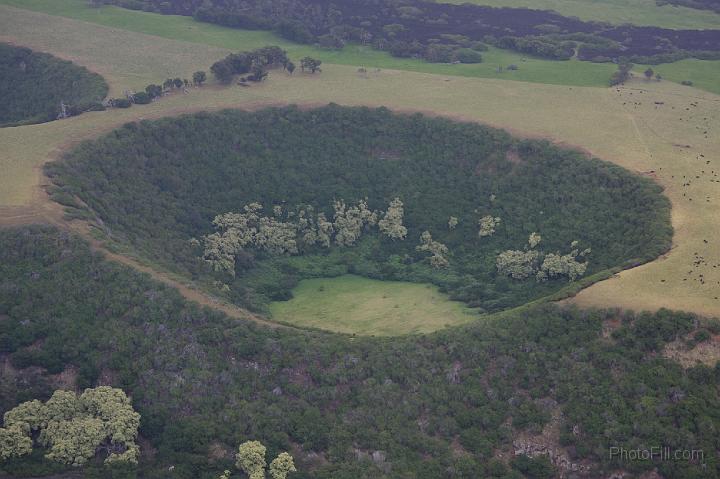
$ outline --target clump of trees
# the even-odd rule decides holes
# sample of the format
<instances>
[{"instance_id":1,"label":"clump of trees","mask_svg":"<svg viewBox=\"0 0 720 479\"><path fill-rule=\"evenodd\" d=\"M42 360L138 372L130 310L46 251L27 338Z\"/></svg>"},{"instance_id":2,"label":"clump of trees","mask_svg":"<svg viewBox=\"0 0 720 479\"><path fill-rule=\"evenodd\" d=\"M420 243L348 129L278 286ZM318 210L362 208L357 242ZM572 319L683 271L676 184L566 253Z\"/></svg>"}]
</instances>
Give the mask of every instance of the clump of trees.
<instances>
[{"instance_id":1,"label":"clump of trees","mask_svg":"<svg viewBox=\"0 0 720 479\"><path fill-rule=\"evenodd\" d=\"M634 65L630 63L625 62L618 64L617 72L616 70L611 77L610 82L610 86L614 86L620 84L622 84L628 80L632 77L631 71Z\"/></svg>"},{"instance_id":2,"label":"clump of trees","mask_svg":"<svg viewBox=\"0 0 720 479\"><path fill-rule=\"evenodd\" d=\"M101 450L105 455L104 464L121 463L138 464L139 447L136 442L141 415L134 411L129 399L122 390L105 386L85 390L80 396L71 391L57 390L47 402L35 400L23 403L5 413L0 431L0 459L5 460L14 457L30 454L36 445L48 449L45 458L74 466L82 466Z\"/></svg>"},{"instance_id":3,"label":"clump of trees","mask_svg":"<svg viewBox=\"0 0 720 479\"><path fill-rule=\"evenodd\" d=\"M239 446L236 456L236 467L244 472L249 479L265 479L267 466L266 459L266 448L260 441L247 441ZM272 479L286 479L289 473L297 471L292 456L286 452L282 452L270 463L268 471Z\"/></svg>"},{"instance_id":4,"label":"clump of trees","mask_svg":"<svg viewBox=\"0 0 720 479\"><path fill-rule=\"evenodd\" d=\"M416 247L416 251L427 252L431 254L429 261L434 268L446 268L449 264L447 257L449 250L445 245L432 239L431 233L428 231L424 231L421 235L420 240L420 244Z\"/></svg>"},{"instance_id":5,"label":"clump of trees","mask_svg":"<svg viewBox=\"0 0 720 479\"><path fill-rule=\"evenodd\" d=\"M507 250L499 254L496 259L496 268L501 275L506 275L519 280L535 277L537 281L545 281L556 278L563 277L573 281L584 274L588 266L588 261L580 262L578 258L585 259L592 249L588 248L581 251L577 248L578 242L574 240L571 244L571 251L563 255L559 253L544 253L535 249L541 241L541 236L533 231L529 237L527 247L523 250Z\"/></svg>"},{"instance_id":6,"label":"clump of trees","mask_svg":"<svg viewBox=\"0 0 720 479\"><path fill-rule=\"evenodd\" d=\"M45 53L35 52L27 48L0 43L0 90L2 98L0 105L0 127L15 126L45 122L76 115L86 111L104 109L102 102L108 91L108 85L101 76L77 65Z\"/></svg>"},{"instance_id":7,"label":"clump of trees","mask_svg":"<svg viewBox=\"0 0 720 479\"><path fill-rule=\"evenodd\" d=\"M319 68L323 61L308 56L303 58L302 58L300 63L301 67L301 71L304 72L308 71L313 74L319 71L323 71Z\"/></svg>"},{"instance_id":8,"label":"clump of trees","mask_svg":"<svg viewBox=\"0 0 720 479\"><path fill-rule=\"evenodd\" d=\"M255 249L275 256L287 254L298 254L301 250L306 251L314 247L329 248L332 242L342 247L352 247L367 229L377 225L381 233L394 240L406 238L407 230L403 225L403 202L396 197L390 204L382 219L378 221L379 213L370 209L366 200L359 200L357 204L348 206L344 200L334 200L333 205L333 222L328 221L323 212L315 213L313 206L303 205L299 206L292 212L285 212L281 206L273 206L273 216L262 216L263 206L259 203L254 203L244 206L242 213L227 213L217 216L213 221L216 232L203 237L201 241L194 240L194 244L203 246L203 259L210 264L215 271L226 271L234 276L236 257L247 249Z\"/></svg>"},{"instance_id":9,"label":"clump of trees","mask_svg":"<svg viewBox=\"0 0 720 479\"><path fill-rule=\"evenodd\" d=\"M268 69L280 66L286 67L291 63L288 58L286 52L279 47L275 46L267 46L255 50L236 53L231 54L215 63L209 69L220 83L230 83L236 75L240 75L250 73L251 75L245 78L251 81L260 81L265 78Z\"/></svg>"},{"instance_id":10,"label":"clump of trees","mask_svg":"<svg viewBox=\"0 0 720 479\"><path fill-rule=\"evenodd\" d=\"M491 215L486 215L479 219L479 225L478 236L481 238L492 236L495 232L495 228L499 225L501 221L501 217L494 217Z\"/></svg>"},{"instance_id":11,"label":"clump of trees","mask_svg":"<svg viewBox=\"0 0 720 479\"><path fill-rule=\"evenodd\" d=\"M391 202L382 219L378 220L378 226L381 232L391 239L394 240L400 239L401 240L405 239L407 232L407 228L403 224L404 211L403 204L400 198L394 198Z\"/></svg>"}]
</instances>

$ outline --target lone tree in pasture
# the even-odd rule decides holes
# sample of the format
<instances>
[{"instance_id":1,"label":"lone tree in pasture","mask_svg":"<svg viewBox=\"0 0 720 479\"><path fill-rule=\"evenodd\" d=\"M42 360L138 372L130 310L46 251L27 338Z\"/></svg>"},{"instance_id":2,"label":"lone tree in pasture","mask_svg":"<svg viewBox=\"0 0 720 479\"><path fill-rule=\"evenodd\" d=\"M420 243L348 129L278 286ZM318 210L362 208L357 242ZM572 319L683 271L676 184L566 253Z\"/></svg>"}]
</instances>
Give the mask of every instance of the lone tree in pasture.
<instances>
[{"instance_id":1,"label":"lone tree in pasture","mask_svg":"<svg viewBox=\"0 0 720 479\"><path fill-rule=\"evenodd\" d=\"M205 71L197 71L195 72L194 72L192 77L193 81L193 84L197 86L201 86L205 82L207 78L206 73Z\"/></svg>"},{"instance_id":2,"label":"lone tree in pasture","mask_svg":"<svg viewBox=\"0 0 720 479\"><path fill-rule=\"evenodd\" d=\"M626 81L632 76L631 71L633 67L633 63L622 63L618 65L618 71L614 72L610 80L610 86L613 86L624 83Z\"/></svg>"},{"instance_id":3,"label":"lone tree in pasture","mask_svg":"<svg viewBox=\"0 0 720 479\"><path fill-rule=\"evenodd\" d=\"M652 68L648 67L645 71L644 74L647 80L651 80L655 73Z\"/></svg>"},{"instance_id":4,"label":"lone tree in pasture","mask_svg":"<svg viewBox=\"0 0 720 479\"><path fill-rule=\"evenodd\" d=\"M285 70L291 75L292 75L296 68L295 64L291 61L287 61L287 62L285 65Z\"/></svg>"},{"instance_id":5,"label":"lone tree in pasture","mask_svg":"<svg viewBox=\"0 0 720 479\"><path fill-rule=\"evenodd\" d=\"M304 73L308 69L312 74L318 71L322 71L319 66L323 63L319 60L308 56L301 59L301 69Z\"/></svg>"}]
</instances>

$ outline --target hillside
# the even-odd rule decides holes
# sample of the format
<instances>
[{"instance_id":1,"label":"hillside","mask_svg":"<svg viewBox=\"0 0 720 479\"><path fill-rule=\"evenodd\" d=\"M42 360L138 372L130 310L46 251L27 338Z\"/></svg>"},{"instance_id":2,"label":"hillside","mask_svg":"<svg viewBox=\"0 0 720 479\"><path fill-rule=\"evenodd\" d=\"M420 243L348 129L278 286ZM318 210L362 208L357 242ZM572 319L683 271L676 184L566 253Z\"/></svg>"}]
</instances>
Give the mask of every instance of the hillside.
<instances>
[{"instance_id":1,"label":"hillside","mask_svg":"<svg viewBox=\"0 0 720 479\"><path fill-rule=\"evenodd\" d=\"M133 397L133 405L140 413L145 455L137 472L143 477L163 477L172 464L175 477L216 477L233 462L229 452L246 436L263 441L271 451L292 450L299 470L292 478L414 477L419 478L519 477L517 471L535 471L535 477L552 477L574 464L600 477L622 465L601 452L612 446L632 447L677 439L688 449L714 450L720 410L717 393L718 374L702 364L686 370L659 354L668 342L700 327L717 331L717 324L702 326L693 315L663 311L653 314L566 310L550 306L433 335L385 340L265 328L186 303L177 292L91 253L82 241L50 228L0 230L0 346L10 366L2 368L2 409L32 397L45 398L63 377L70 388L108 381L121 386ZM720 473L715 455L705 454L705 468L694 462L633 463L637 474L657 465L660 474L679 479ZM4 474L48 470L48 463L37 456L2 464ZM518 448L549 447L556 469L541 459L507 461Z\"/></svg>"}]
</instances>

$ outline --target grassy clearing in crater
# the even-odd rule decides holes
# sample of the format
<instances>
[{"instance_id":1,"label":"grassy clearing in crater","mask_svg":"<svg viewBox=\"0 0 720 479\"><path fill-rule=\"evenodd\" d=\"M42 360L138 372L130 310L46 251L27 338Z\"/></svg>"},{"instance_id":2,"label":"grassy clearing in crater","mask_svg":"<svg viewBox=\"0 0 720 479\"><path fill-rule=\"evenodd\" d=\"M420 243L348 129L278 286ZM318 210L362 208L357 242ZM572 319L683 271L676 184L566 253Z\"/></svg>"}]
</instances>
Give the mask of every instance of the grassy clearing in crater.
<instances>
[{"instance_id":1,"label":"grassy clearing in crater","mask_svg":"<svg viewBox=\"0 0 720 479\"><path fill-rule=\"evenodd\" d=\"M279 301L269 304L273 319L290 324L349 333L387 335L428 332L452 325L463 324L477 317L473 311L457 301L452 301L434 285L396 281L381 281L353 275L345 275L333 278L319 278L303 280L292 290L293 298L288 301Z\"/></svg>"}]
</instances>

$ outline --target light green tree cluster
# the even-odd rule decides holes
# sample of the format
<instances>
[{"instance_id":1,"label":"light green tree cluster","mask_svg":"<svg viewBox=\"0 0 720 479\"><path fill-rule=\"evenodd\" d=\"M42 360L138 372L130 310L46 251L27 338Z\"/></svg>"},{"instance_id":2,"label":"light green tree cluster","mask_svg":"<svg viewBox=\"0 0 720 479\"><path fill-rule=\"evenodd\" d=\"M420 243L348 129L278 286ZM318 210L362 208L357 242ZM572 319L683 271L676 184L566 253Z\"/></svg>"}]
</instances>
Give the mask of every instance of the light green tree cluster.
<instances>
[{"instance_id":1,"label":"light green tree cluster","mask_svg":"<svg viewBox=\"0 0 720 479\"><path fill-rule=\"evenodd\" d=\"M79 396L75 392L57 390L46 403L36 400L23 403L4 414L4 426L0 431L0 459L5 460L11 457L29 454L35 444L47 448L46 458L74 466L81 466L101 451L106 454L105 463L123 462L137 464L139 449L135 441L137 437L140 417L133 409L129 399L122 390L105 386L86 390Z\"/></svg>"},{"instance_id":2,"label":"light green tree cluster","mask_svg":"<svg viewBox=\"0 0 720 479\"><path fill-rule=\"evenodd\" d=\"M239 446L236 456L236 467L241 470L247 475L249 479L265 479L265 472L267 465L265 457L266 453L266 449L264 445L258 441L247 441ZM296 470L292 456L286 452L282 452L270 463L269 472L272 479L286 479L289 473L297 471ZM226 479L230 476L228 470L220 479Z\"/></svg>"},{"instance_id":3,"label":"light green tree cluster","mask_svg":"<svg viewBox=\"0 0 720 479\"><path fill-rule=\"evenodd\" d=\"M478 236L481 238L491 236L495 233L495 229L499 224L501 222L501 218L490 215L486 215L479 219L479 227Z\"/></svg>"},{"instance_id":4,"label":"light green tree cluster","mask_svg":"<svg viewBox=\"0 0 720 479\"><path fill-rule=\"evenodd\" d=\"M431 254L429 260L431 265L435 268L446 268L449 264L449 260L447 259L448 249L444 244L433 240L430 231L425 231L421 234L420 243L416 248L417 251L427 252Z\"/></svg>"},{"instance_id":5,"label":"light green tree cluster","mask_svg":"<svg viewBox=\"0 0 720 479\"><path fill-rule=\"evenodd\" d=\"M531 249L536 247L541 241L541 235L535 232L534 232L530 234L528 241L529 246Z\"/></svg>"},{"instance_id":6,"label":"light green tree cluster","mask_svg":"<svg viewBox=\"0 0 720 479\"><path fill-rule=\"evenodd\" d=\"M281 206L273 206L273 217L262 216L263 206L257 202L246 205L241 213L231 212L216 216L213 222L216 232L203 237L201 241L193 240L194 244L203 247L203 258L217 271L226 271L234 276L235 258L242 250L253 248L266 251L272 255L297 254L301 249L317 245L328 249L334 241L338 246L353 246L368 228L378 226L382 232L392 239L404 239L408 230L402 225L403 215L403 204L399 198L394 198L382 220L378 221L379 215L377 211L370 210L366 200L360 200L356 205L348 205L342 200L335 200L333 204L334 213L332 222L322 212L318 213L310 206L299 206L293 211L285 212Z\"/></svg>"},{"instance_id":7,"label":"light green tree cluster","mask_svg":"<svg viewBox=\"0 0 720 479\"><path fill-rule=\"evenodd\" d=\"M520 280L534 276L538 282L559 277L567 277L569 281L573 281L585 273L588 263L578 261L578 257L583 259L591 252L590 247L581 252L577 248L578 242L574 240L571 244L572 249L569 254L550 253L546 254L534 249L541 241L541 236L533 232L529 237L527 246L525 250L508 250L499 254L496 259L496 267L499 273Z\"/></svg>"},{"instance_id":8,"label":"light green tree cluster","mask_svg":"<svg viewBox=\"0 0 720 479\"><path fill-rule=\"evenodd\" d=\"M266 250L272 254L297 253L298 249L296 240L297 234L297 224L290 222L286 222L274 217L260 216L263 208L260 203L252 203L244 207L244 212L240 213L231 212L216 216L212 223L218 232L203 237L204 249L204 259L211 264L216 271L226 271L234 275L234 264L235 256L242 250L249 247Z\"/></svg>"},{"instance_id":9,"label":"light green tree cluster","mask_svg":"<svg viewBox=\"0 0 720 479\"><path fill-rule=\"evenodd\" d=\"M361 236L363 231L366 226L374 226L377 222L378 213L369 209L365 200L359 201L357 205L348 207L343 200L336 200L333 205L334 211L334 219L333 226L335 233L335 242L341 246L352 246Z\"/></svg>"},{"instance_id":10,"label":"light green tree cluster","mask_svg":"<svg viewBox=\"0 0 720 479\"><path fill-rule=\"evenodd\" d=\"M450 216L448 222L448 228L451 230L455 229L459 222L458 218L454 216Z\"/></svg>"},{"instance_id":11,"label":"light green tree cluster","mask_svg":"<svg viewBox=\"0 0 720 479\"><path fill-rule=\"evenodd\" d=\"M582 251L577 248L578 242L574 241L571 245L572 250L568 254L562 255L558 253L550 253L545 256L538 275L538 280L543 281L549 278L554 278L563 276L568 277L571 282L584 274L588 265L588 261L582 262L578 261L578 257L584 259L591 251L590 247Z\"/></svg>"},{"instance_id":12,"label":"light green tree cluster","mask_svg":"<svg viewBox=\"0 0 720 479\"><path fill-rule=\"evenodd\" d=\"M535 250L507 250L499 254L496 259L496 266L499 273L505 275L512 277L513 279L524 280L536 274L538 270L539 256L539 252Z\"/></svg>"},{"instance_id":13,"label":"light green tree cluster","mask_svg":"<svg viewBox=\"0 0 720 479\"><path fill-rule=\"evenodd\" d=\"M380 231L393 240L399 239L402 240L407 236L407 228L403 224L404 210L402 201L398 198L394 198L391 202L382 219L378 223Z\"/></svg>"}]
</instances>

